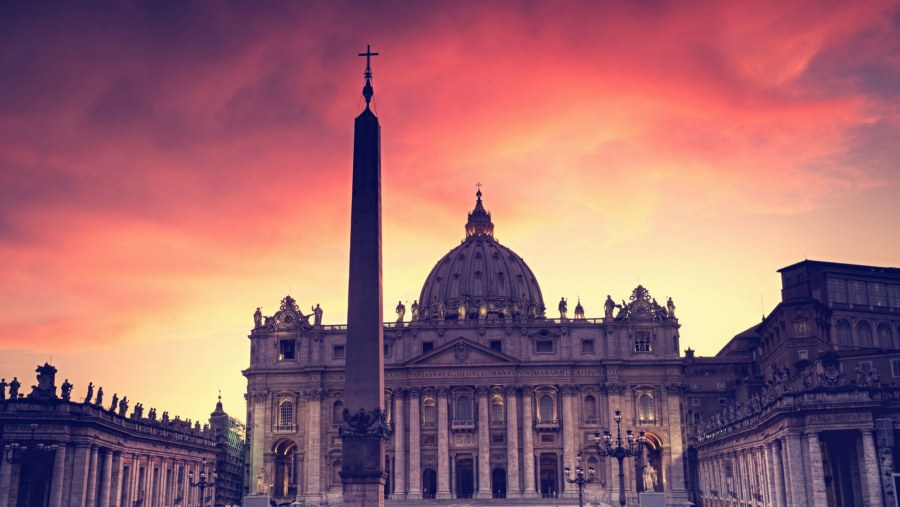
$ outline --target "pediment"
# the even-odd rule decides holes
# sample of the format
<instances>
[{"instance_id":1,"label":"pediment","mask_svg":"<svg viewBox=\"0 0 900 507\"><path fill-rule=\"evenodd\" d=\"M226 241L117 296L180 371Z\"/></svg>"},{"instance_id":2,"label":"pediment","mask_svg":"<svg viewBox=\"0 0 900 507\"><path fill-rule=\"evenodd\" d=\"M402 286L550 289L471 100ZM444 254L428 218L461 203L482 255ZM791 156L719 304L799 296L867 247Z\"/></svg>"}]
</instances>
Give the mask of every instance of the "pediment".
<instances>
[{"instance_id":1,"label":"pediment","mask_svg":"<svg viewBox=\"0 0 900 507\"><path fill-rule=\"evenodd\" d=\"M516 358L500 353L464 338L460 337L445 344L424 355L415 358L406 363L406 366L431 365L456 365L513 364L519 362Z\"/></svg>"}]
</instances>

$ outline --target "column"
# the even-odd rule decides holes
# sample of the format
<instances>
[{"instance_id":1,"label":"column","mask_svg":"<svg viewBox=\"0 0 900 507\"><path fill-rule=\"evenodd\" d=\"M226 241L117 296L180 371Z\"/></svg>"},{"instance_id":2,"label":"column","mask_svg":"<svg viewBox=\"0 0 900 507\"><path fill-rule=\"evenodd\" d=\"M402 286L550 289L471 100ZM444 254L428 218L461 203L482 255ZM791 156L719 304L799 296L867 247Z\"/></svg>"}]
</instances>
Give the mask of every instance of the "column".
<instances>
[{"instance_id":1,"label":"column","mask_svg":"<svg viewBox=\"0 0 900 507\"><path fill-rule=\"evenodd\" d=\"M801 439L799 434L788 433L784 439L783 454L786 459L786 478L788 482L787 488L789 493L789 501L793 507L801 507L806 505L806 488L805 477L806 471L801 449Z\"/></svg>"},{"instance_id":2,"label":"column","mask_svg":"<svg viewBox=\"0 0 900 507\"><path fill-rule=\"evenodd\" d=\"M405 499L406 495L406 463L405 438L405 428L404 397L406 392L406 388L399 388L394 395L394 411L393 415L394 421L394 427L395 461L393 470L395 479L394 484L394 499Z\"/></svg>"},{"instance_id":3,"label":"column","mask_svg":"<svg viewBox=\"0 0 900 507\"><path fill-rule=\"evenodd\" d=\"M90 450L89 469L87 479L87 487L85 505L88 507L94 507L96 503L96 496L97 484L98 468L99 448L96 446L91 446Z\"/></svg>"},{"instance_id":4,"label":"column","mask_svg":"<svg viewBox=\"0 0 900 507\"><path fill-rule=\"evenodd\" d=\"M79 507L83 506L85 502L87 484L90 461L90 456L91 450L90 446L81 444L76 446L71 477L71 493L68 499L68 505Z\"/></svg>"},{"instance_id":5,"label":"column","mask_svg":"<svg viewBox=\"0 0 900 507\"><path fill-rule=\"evenodd\" d=\"M122 479L124 465L121 453L120 451L110 451L112 459L111 479L109 483L109 500L107 504L101 505L101 507L121 507L122 485L123 477Z\"/></svg>"},{"instance_id":6,"label":"column","mask_svg":"<svg viewBox=\"0 0 900 507\"><path fill-rule=\"evenodd\" d=\"M11 469L14 465L7 463L0 455L0 507L7 507L9 503L9 499L12 477L12 473Z\"/></svg>"},{"instance_id":7,"label":"column","mask_svg":"<svg viewBox=\"0 0 900 507\"><path fill-rule=\"evenodd\" d=\"M824 480L824 472L821 449L818 432L811 432L807 435L808 445L807 445L811 484L807 491L808 492L807 501L810 506L827 505Z\"/></svg>"},{"instance_id":8,"label":"column","mask_svg":"<svg viewBox=\"0 0 900 507\"><path fill-rule=\"evenodd\" d=\"M65 462L67 449L65 444L61 444L55 453L53 473L51 483L50 496L49 503L50 507L63 507L63 486L65 471Z\"/></svg>"},{"instance_id":9,"label":"column","mask_svg":"<svg viewBox=\"0 0 900 507\"><path fill-rule=\"evenodd\" d=\"M577 390L577 386L573 385L563 385L560 389L562 400L562 410L561 417L563 429L563 467L575 467L576 463L577 448L575 430L576 414L574 410L573 398ZM563 492L562 496L567 497L577 496L577 486L563 480L560 488Z\"/></svg>"},{"instance_id":10,"label":"column","mask_svg":"<svg viewBox=\"0 0 900 507\"><path fill-rule=\"evenodd\" d=\"M449 443L448 414L448 399L449 389L441 386L438 390L437 406L438 426L438 481L436 495L436 499L451 499L449 487Z\"/></svg>"},{"instance_id":11,"label":"column","mask_svg":"<svg viewBox=\"0 0 900 507\"><path fill-rule=\"evenodd\" d=\"M516 386L505 386L505 392L506 396L507 422L507 498L521 498L521 493L519 475L518 436L518 429L517 390Z\"/></svg>"},{"instance_id":12,"label":"column","mask_svg":"<svg viewBox=\"0 0 900 507\"><path fill-rule=\"evenodd\" d=\"M102 472L99 486L100 490L99 507L108 507L109 505L112 470L112 451L109 449L105 449L102 464Z\"/></svg>"},{"instance_id":13,"label":"column","mask_svg":"<svg viewBox=\"0 0 900 507\"><path fill-rule=\"evenodd\" d=\"M420 398L421 389L417 387L409 387L409 491L407 495L407 499L421 499L422 495L421 482L422 475L420 459L420 435L421 419L419 412L421 403Z\"/></svg>"},{"instance_id":14,"label":"column","mask_svg":"<svg viewBox=\"0 0 900 507\"><path fill-rule=\"evenodd\" d=\"M662 472L659 483L665 482L667 486L666 490L676 494L679 501L688 499L684 476L685 462L684 450L688 447L684 445L681 417L681 411L683 386L679 384L668 384L666 388L667 418L669 429L669 447L671 451L671 460L668 474Z\"/></svg>"},{"instance_id":15,"label":"column","mask_svg":"<svg viewBox=\"0 0 900 507\"><path fill-rule=\"evenodd\" d=\"M867 505L882 505L881 483L879 476L879 465L871 429L863 429L861 433L862 454L860 462L861 468L860 472L864 483L864 503Z\"/></svg>"},{"instance_id":16,"label":"column","mask_svg":"<svg viewBox=\"0 0 900 507\"><path fill-rule=\"evenodd\" d=\"M523 463L524 498L538 498L535 482L535 459L533 433L533 387L529 385L519 387L522 393L523 410L522 425Z\"/></svg>"},{"instance_id":17,"label":"column","mask_svg":"<svg viewBox=\"0 0 900 507\"><path fill-rule=\"evenodd\" d=\"M489 416L488 404L489 390L488 386L476 386L476 392L478 407L478 487L475 497L479 499L483 499L492 498L490 467Z\"/></svg>"},{"instance_id":18,"label":"column","mask_svg":"<svg viewBox=\"0 0 900 507\"><path fill-rule=\"evenodd\" d=\"M787 507L786 496L786 492L782 454L781 444L780 441L774 441L771 445L770 452L774 478L773 483L773 497L775 506L783 507Z\"/></svg>"},{"instance_id":19,"label":"column","mask_svg":"<svg viewBox=\"0 0 900 507\"><path fill-rule=\"evenodd\" d=\"M306 452L305 461L307 468L305 473L307 484L303 495L304 503L310 503L314 504L320 500L321 496L321 444L322 432L320 420L321 416L321 404L324 394L322 390L316 389L306 392L307 402Z\"/></svg>"}]
</instances>

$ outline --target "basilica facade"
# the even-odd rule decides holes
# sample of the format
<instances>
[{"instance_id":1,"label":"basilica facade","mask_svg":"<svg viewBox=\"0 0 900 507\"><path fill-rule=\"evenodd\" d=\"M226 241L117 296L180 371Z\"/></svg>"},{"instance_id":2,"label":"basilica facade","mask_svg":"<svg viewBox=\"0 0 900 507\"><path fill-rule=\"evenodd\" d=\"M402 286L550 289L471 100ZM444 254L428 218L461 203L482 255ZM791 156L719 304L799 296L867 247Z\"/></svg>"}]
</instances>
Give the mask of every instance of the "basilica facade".
<instances>
[{"instance_id":1,"label":"basilica facade","mask_svg":"<svg viewBox=\"0 0 900 507\"><path fill-rule=\"evenodd\" d=\"M584 488L587 499L615 503L619 493L617 460L602 457L597 442L605 429L616 435L615 410L622 410L621 431L643 432L645 437L635 450L641 457L624 459L625 495L632 502L641 491L666 492L669 504L682 504L688 497L686 481L683 360L679 354L679 325L671 301L661 304L641 285L616 303L609 296L601 316L588 317L579 303L570 314L567 301L560 301L550 316L536 276L520 256L494 238L494 225L479 192L465 225L465 240L436 262L412 308L397 306L398 320L383 325L387 421L392 429L385 464L387 498L425 504L431 499L484 498L528 499L533 498L573 498L578 490L566 480L565 467L575 467L579 458L596 472L596 479ZM251 356L247 377L248 467L250 475L271 478L270 495L280 504L326 505L340 503L341 438L347 326L322 324L321 310L305 316L296 300L287 295L274 315L257 314L250 338Z\"/></svg>"}]
</instances>

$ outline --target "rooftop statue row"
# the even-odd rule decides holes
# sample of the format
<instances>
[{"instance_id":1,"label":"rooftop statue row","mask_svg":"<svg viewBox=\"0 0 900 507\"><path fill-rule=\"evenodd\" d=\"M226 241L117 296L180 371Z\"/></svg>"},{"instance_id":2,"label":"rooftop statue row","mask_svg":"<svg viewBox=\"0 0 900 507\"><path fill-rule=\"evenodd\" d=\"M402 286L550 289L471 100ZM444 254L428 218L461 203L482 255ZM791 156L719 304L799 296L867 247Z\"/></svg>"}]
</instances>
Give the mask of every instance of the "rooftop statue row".
<instances>
[{"instance_id":1,"label":"rooftop statue row","mask_svg":"<svg viewBox=\"0 0 900 507\"><path fill-rule=\"evenodd\" d=\"M209 432L208 424L201 428L199 421L192 424L190 419L182 420L177 416L171 420L167 411L162 413L161 419L157 419L157 410L152 407L144 417L144 406L140 403L136 403L130 415L128 413L130 403L126 395L119 399L118 394L113 395L108 409L103 407L104 392L102 387L98 387L95 398L93 382L88 383L83 404L93 406L105 412L140 422L165 426L169 428L186 432ZM46 363L36 368L37 378L37 385L32 386L32 392L26 396L20 392L21 385L16 376L8 384L5 378L0 379L0 402L10 402L26 399L30 400L47 401L59 400L70 403L74 385L66 378L60 387L60 395L57 397L57 387L55 383L56 368ZM9 391L7 396L7 387Z\"/></svg>"}]
</instances>

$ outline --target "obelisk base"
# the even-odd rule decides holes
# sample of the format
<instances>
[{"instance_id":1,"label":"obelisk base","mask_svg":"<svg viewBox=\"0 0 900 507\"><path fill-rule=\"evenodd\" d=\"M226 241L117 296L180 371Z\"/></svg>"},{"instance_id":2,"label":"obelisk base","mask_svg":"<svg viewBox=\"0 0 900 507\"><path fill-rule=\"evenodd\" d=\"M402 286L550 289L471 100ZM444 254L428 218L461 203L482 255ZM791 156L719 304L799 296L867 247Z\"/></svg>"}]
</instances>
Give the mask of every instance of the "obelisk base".
<instances>
[{"instance_id":1,"label":"obelisk base","mask_svg":"<svg viewBox=\"0 0 900 507\"><path fill-rule=\"evenodd\" d=\"M386 477L380 473L375 474L371 473L355 473L341 472L343 487L343 507L384 507L384 489Z\"/></svg>"},{"instance_id":2,"label":"obelisk base","mask_svg":"<svg viewBox=\"0 0 900 507\"><path fill-rule=\"evenodd\" d=\"M257 494L255 495L248 495L243 498L243 507L270 507L270 497L266 494Z\"/></svg>"}]
</instances>

